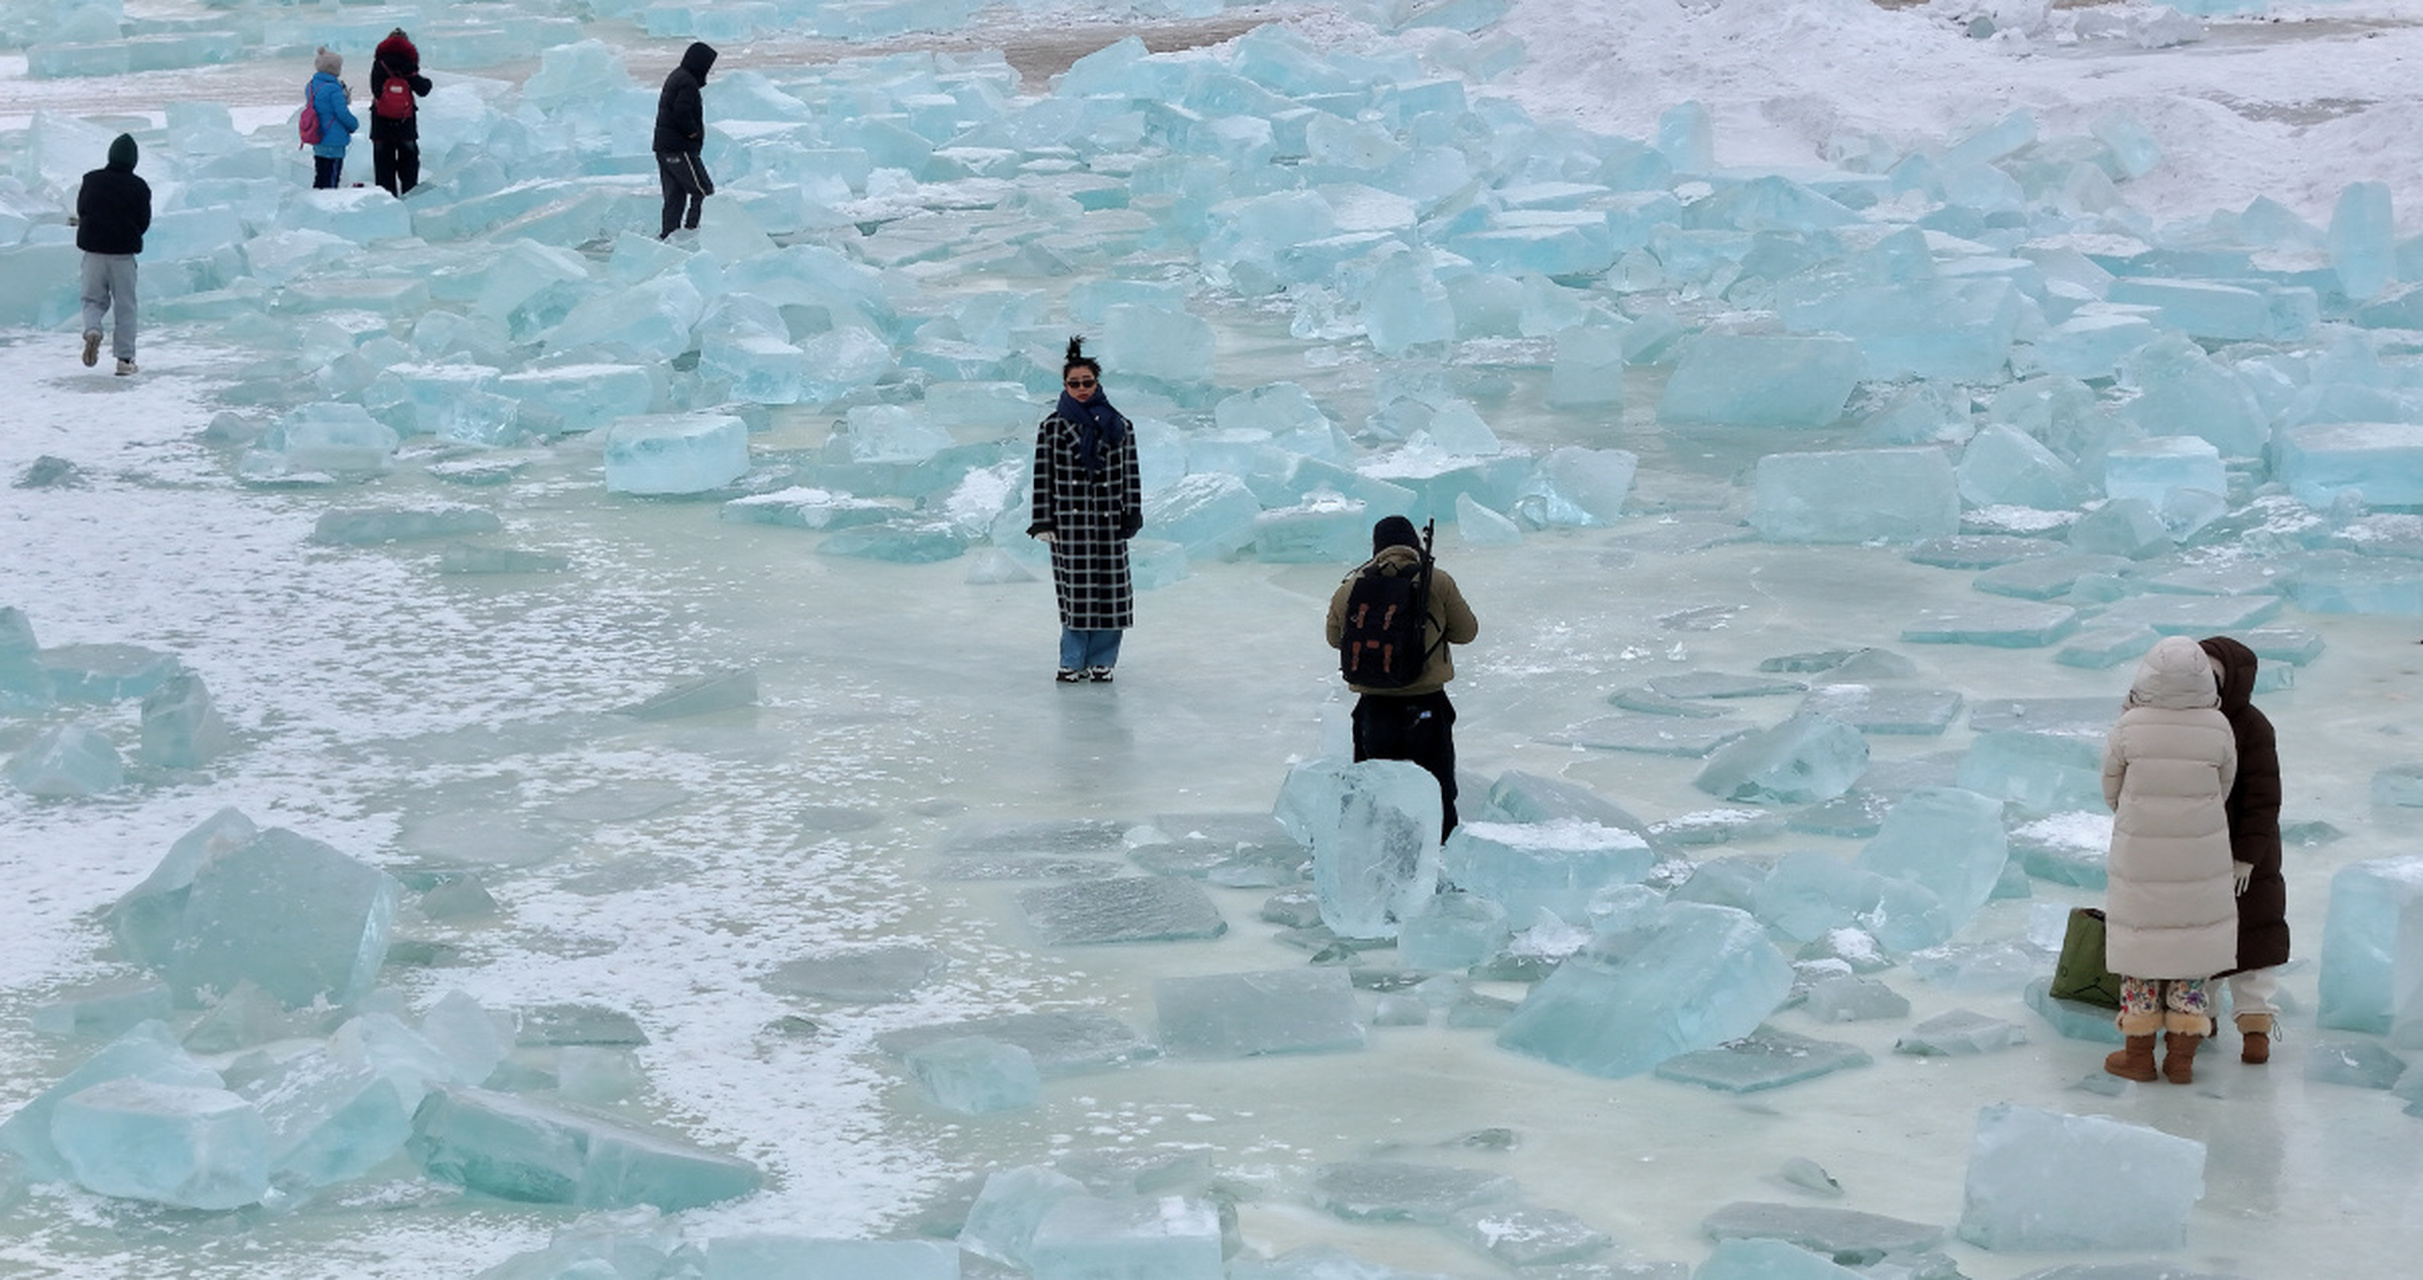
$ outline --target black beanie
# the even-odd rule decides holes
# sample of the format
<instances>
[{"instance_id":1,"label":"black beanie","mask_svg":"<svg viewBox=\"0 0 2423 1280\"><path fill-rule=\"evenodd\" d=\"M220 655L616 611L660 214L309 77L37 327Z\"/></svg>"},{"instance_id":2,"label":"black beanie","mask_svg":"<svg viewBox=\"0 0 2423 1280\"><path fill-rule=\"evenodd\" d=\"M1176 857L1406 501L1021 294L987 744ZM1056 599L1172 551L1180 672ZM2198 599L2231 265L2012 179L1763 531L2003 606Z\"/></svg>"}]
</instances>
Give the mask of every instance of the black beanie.
<instances>
[{"instance_id":1,"label":"black beanie","mask_svg":"<svg viewBox=\"0 0 2423 1280\"><path fill-rule=\"evenodd\" d=\"M1373 532L1373 551L1375 555L1391 546L1404 546L1418 548L1420 544L1418 532L1408 517L1400 515L1391 515L1381 519L1375 524Z\"/></svg>"}]
</instances>

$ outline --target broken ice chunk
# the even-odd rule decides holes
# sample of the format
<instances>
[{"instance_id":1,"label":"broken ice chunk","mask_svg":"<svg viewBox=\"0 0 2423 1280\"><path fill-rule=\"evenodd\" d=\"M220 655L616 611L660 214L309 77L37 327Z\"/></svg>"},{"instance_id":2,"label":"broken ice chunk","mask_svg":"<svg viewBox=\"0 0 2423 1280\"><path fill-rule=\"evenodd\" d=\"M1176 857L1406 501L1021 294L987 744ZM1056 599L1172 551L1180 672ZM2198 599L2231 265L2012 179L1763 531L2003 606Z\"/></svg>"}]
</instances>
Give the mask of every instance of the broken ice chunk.
<instances>
[{"instance_id":1,"label":"broken ice chunk","mask_svg":"<svg viewBox=\"0 0 2423 1280\"><path fill-rule=\"evenodd\" d=\"M248 843L214 856L195 872L165 973L181 999L191 1000L204 990L226 992L248 978L293 1008L324 999L333 1004L350 1004L368 991L385 954L401 886L392 877L323 843L281 828L265 831Z\"/></svg>"},{"instance_id":2,"label":"broken ice chunk","mask_svg":"<svg viewBox=\"0 0 2423 1280\"><path fill-rule=\"evenodd\" d=\"M1318 760L1295 766L1283 785L1275 816L1313 851L1314 884L1320 898L1323 923L1342 937L1386 938L1395 936L1398 922L1434 894L1439 877L1443 801L1437 779L1419 766L1402 761L1376 760L1354 763Z\"/></svg>"},{"instance_id":3,"label":"broken ice chunk","mask_svg":"<svg viewBox=\"0 0 2423 1280\"><path fill-rule=\"evenodd\" d=\"M1878 980L1846 976L1817 982L1810 989L1803 1009L1813 1017L1824 1022L1847 1022L1908 1017L1911 1011L1910 1001Z\"/></svg>"},{"instance_id":4,"label":"broken ice chunk","mask_svg":"<svg viewBox=\"0 0 2423 1280\"><path fill-rule=\"evenodd\" d=\"M1009 1266L1026 1267L1031 1239L1044 1214L1062 1199L1085 1193L1084 1185L1064 1174L1038 1166L1026 1166L989 1173L956 1238L960 1250Z\"/></svg>"},{"instance_id":5,"label":"broken ice chunk","mask_svg":"<svg viewBox=\"0 0 2423 1280\"><path fill-rule=\"evenodd\" d=\"M70 722L42 732L7 762L5 773L8 783L31 795L52 798L82 798L115 789L125 781L124 765L117 751L104 735L80 723Z\"/></svg>"},{"instance_id":6,"label":"broken ice chunk","mask_svg":"<svg viewBox=\"0 0 2423 1280\"><path fill-rule=\"evenodd\" d=\"M1719 750L1694 779L1693 786L1722 799L1747 803L1814 803L1843 795L1866 767L1870 749L1861 734L1850 726L1821 715L1799 714L1772 730L1754 734Z\"/></svg>"},{"instance_id":7,"label":"broken ice chunk","mask_svg":"<svg viewBox=\"0 0 2423 1280\"><path fill-rule=\"evenodd\" d=\"M1710 1048L1677 1054L1656 1065L1656 1076L1732 1093L1746 1093L1786 1086L1849 1068L1870 1065L1871 1057L1855 1045L1814 1039L1763 1026L1751 1035Z\"/></svg>"},{"instance_id":8,"label":"broken ice chunk","mask_svg":"<svg viewBox=\"0 0 2423 1280\"><path fill-rule=\"evenodd\" d=\"M1517 1203L1460 1210L1449 1218L1449 1226L1467 1242L1510 1267L1529 1268L1583 1260L1605 1252L1614 1244L1612 1238L1569 1213L1527 1204Z\"/></svg>"},{"instance_id":9,"label":"broken ice chunk","mask_svg":"<svg viewBox=\"0 0 2423 1280\"><path fill-rule=\"evenodd\" d=\"M2026 1030L2016 1024L1963 1009L1956 1009L1916 1024L1897 1040L1894 1052L1922 1056L1975 1056L1999 1051L2027 1041Z\"/></svg>"},{"instance_id":10,"label":"broken ice chunk","mask_svg":"<svg viewBox=\"0 0 2423 1280\"><path fill-rule=\"evenodd\" d=\"M432 1177L506 1199L610 1209L648 1203L670 1213L748 1194L762 1186L762 1174L749 1163L586 1111L472 1088L444 1088L430 1094L414 1117L414 1135L408 1146Z\"/></svg>"},{"instance_id":11,"label":"broken ice chunk","mask_svg":"<svg viewBox=\"0 0 2423 1280\"><path fill-rule=\"evenodd\" d=\"M196 769L207 764L232 746L232 739L200 676L182 671L145 696L141 705L141 737L137 755L143 763L165 768Z\"/></svg>"},{"instance_id":12,"label":"broken ice chunk","mask_svg":"<svg viewBox=\"0 0 2423 1280\"><path fill-rule=\"evenodd\" d=\"M972 1115L1033 1107L1039 1098L1040 1080L1032 1055L1016 1045L979 1036L946 1039L921 1046L904 1055L906 1064L939 1107L958 1113Z\"/></svg>"},{"instance_id":13,"label":"broken ice chunk","mask_svg":"<svg viewBox=\"0 0 2423 1280\"><path fill-rule=\"evenodd\" d=\"M268 1135L259 1112L242 1098L219 1087L123 1078L97 1084L59 1100L51 1117L51 1139L76 1181L91 1191L192 1209L225 1210L259 1202L269 1189Z\"/></svg>"},{"instance_id":14,"label":"broken ice chunk","mask_svg":"<svg viewBox=\"0 0 2423 1280\"><path fill-rule=\"evenodd\" d=\"M1033 1280L1086 1280L1091 1277L1150 1276L1157 1280L1224 1280L1219 1214L1211 1202L1175 1196L1161 1197L1072 1195L1054 1203L1038 1221L1027 1251Z\"/></svg>"},{"instance_id":15,"label":"broken ice chunk","mask_svg":"<svg viewBox=\"0 0 2423 1280\"><path fill-rule=\"evenodd\" d=\"M914 944L893 945L804 957L786 962L762 979L763 985L776 992L844 1003L880 1003L901 1001L948 966L946 956L930 947Z\"/></svg>"},{"instance_id":16,"label":"broken ice chunk","mask_svg":"<svg viewBox=\"0 0 2423 1280\"><path fill-rule=\"evenodd\" d=\"M1162 979L1153 988L1160 1044L1171 1055L1207 1059L1222 1059L1290 1053L1323 1052L1361 1048L1365 1042L1352 983L1346 971L1335 966Z\"/></svg>"},{"instance_id":17,"label":"broken ice chunk","mask_svg":"<svg viewBox=\"0 0 2423 1280\"><path fill-rule=\"evenodd\" d=\"M618 418L605 434L606 487L612 492L648 495L679 495L712 491L733 483L749 470L747 428L741 418L725 414L663 414Z\"/></svg>"},{"instance_id":18,"label":"broken ice chunk","mask_svg":"<svg viewBox=\"0 0 2423 1280\"><path fill-rule=\"evenodd\" d=\"M1153 1057L1158 1050L1119 1019L1106 1014L1081 1010L1043 1013L997 1015L954 1022L906 1028L878 1036L877 1044L886 1052L902 1056L920 1046L948 1038L977 1035L1015 1044L1027 1050L1042 1074L1049 1077L1099 1070Z\"/></svg>"},{"instance_id":19,"label":"broken ice chunk","mask_svg":"<svg viewBox=\"0 0 2423 1280\"><path fill-rule=\"evenodd\" d=\"M1570 957L1533 988L1496 1038L1500 1046L1601 1077L1618 1078L1640 1073L1679 1053L1710 1047L1749 1033L1782 1002L1792 983L1792 969L1748 912L1696 903L1678 903L1657 908L1637 932L1629 932L1614 956L1587 952Z\"/></svg>"},{"instance_id":20,"label":"broken ice chunk","mask_svg":"<svg viewBox=\"0 0 2423 1280\"><path fill-rule=\"evenodd\" d=\"M1322 1165L1311 1189L1313 1204L1349 1221L1444 1223L1457 1213L1474 1207L1511 1201L1519 1194L1516 1182L1507 1175L1460 1167L1387 1160L1362 1160Z\"/></svg>"},{"instance_id":21,"label":"broken ice chunk","mask_svg":"<svg viewBox=\"0 0 2423 1280\"><path fill-rule=\"evenodd\" d=\"M1801 1205L1759 1202L1735 1202L1722 1207L1702 1222L1703 1231L1718 1240L1778 1240L1812 1252L1848 1268L1872 1266L1890 1255L1925 1252L1943 1242L1946 1232L1942 1227L1856 1211Z\"/></svg>"},{"instance_id":22,"label":"broken ice chunk","mask_svg":"<svg viewBox=\"0 0 2423 1280\"><path fill-rule=\"evenodd\" d=\"M145 696L183 668L177 655L130 644L74 644L41 649L37 659L53 685L60 701L103 703Z\"/></svg>"},{"instance_id":23,"label":"broken ice chunk","mask_svg":"<svg viewBox=\"0 0 2423 1280\"><path fill-rule=\"evenodd\" d=\"M1463 823L1451 834L1442 852L1442 874L1451 884L1502 905L1510 918L1527 921L1541 908L1573 923L1587 919L1590 899L1611 885L1637 883L1647 877L1658 858L1645 839L1631 830L1571 818L1545 823Z\"/></svg>"},{"instance_id":24,"label":"broken ice chunk","mask_svg":"<svg viewBox=\"0 0 2423 1280\"><path fill-rule=\"evenodd\" d=\"M2185 1243L2189 1216L2204 1193L2205 1144L2105 1117L2069 1115L2005 1102L1982 1109L1968 1165L1959 1237L1988 1250L2171 1249Z\"/></svg>"},{"instance_id":25,"label":"broken ice chunk","mask_svg":"<svg viewBox=\"0 0 2423 1280\"><path fill-rule=\"evenodd\" d=\"M1202 888L1193 881L1176 877L1134 876L1040 886L1022 890L1017 897L1019 907L1040 939L1049 945L1084 945L1214 938L1226 932L1228 926Z\"/></svg>"},{"instance_id":26,"label":"broken ice chunk","mask_svg":"<svg viewBox=\"0 0 2423 1280\"><path fill-rule=\"evenodd\" d=\"M1511 938L1507 910L1488 897L1459 892L1439 892L1400 923L1398 937L1399 963L1407 968L1452 972L1465 971L1494 955Z\"/></svg>"}]
</instances>

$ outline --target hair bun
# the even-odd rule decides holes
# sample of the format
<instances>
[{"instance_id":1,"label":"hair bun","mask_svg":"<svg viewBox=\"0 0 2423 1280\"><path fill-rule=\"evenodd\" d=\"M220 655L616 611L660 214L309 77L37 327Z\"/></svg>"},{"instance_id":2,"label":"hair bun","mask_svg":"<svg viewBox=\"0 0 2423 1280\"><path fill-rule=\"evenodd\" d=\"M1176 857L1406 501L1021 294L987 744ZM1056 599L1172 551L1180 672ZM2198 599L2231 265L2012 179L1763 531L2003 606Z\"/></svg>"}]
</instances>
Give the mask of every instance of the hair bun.
<instances>
[{"instance_id":1,"label":"hair bun","mask_svg":"<svg viewBox=\"0 0 2423 1280\"><path fill-rule=\"evenodd\" d=\"M1084 354L1082 349L1083 335L1072 335L1068 341L1065 358L1066 362L1075 362L1084 359Z\"/></svg>"}]
</instances>

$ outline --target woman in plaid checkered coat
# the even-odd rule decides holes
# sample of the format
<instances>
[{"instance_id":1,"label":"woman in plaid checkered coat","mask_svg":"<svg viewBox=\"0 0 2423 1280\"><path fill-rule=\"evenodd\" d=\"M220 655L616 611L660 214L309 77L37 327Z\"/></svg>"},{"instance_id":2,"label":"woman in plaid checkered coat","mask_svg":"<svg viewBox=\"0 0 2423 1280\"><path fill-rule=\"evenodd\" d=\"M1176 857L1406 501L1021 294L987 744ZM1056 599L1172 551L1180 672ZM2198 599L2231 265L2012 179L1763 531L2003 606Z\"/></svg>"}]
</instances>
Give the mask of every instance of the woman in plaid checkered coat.
<instances>
[{"instance_id":1,"label":"woman in plaid checkered coat","mask_svg":"<svg viewBox=\"0 0 2423 1280\"><path fill-rule=\"evenodd\" d=\"M1082 352L1082 337L1071 337L1064 362L1063 389L1053 413L1039 426L1033 473L1033 507L1029 535L1049 544L1062 630L1057 681L1110 683L1124 630L1133 625L1133 592L1126 543L1142 527L1141 486L1132 425L1111 405L1100 385L1100 365Z\"/></svg>"}]
</instances>

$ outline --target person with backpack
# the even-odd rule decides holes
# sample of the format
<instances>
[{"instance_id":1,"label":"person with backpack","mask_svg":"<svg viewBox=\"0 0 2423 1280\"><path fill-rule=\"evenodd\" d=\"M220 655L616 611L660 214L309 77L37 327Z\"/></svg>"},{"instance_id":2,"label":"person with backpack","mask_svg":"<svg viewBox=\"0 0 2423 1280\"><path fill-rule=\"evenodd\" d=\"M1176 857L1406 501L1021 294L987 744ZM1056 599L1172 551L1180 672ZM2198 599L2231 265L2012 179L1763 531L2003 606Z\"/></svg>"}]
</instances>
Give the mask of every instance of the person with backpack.
<instances>
[{"instance_id":1,"label":"person with backpack","mask_svg":"<svg viewBox=\"0 0 2423 1280\"><path fill-rule=\"evenodd\" d=\"M1372 557L1349 575L1333 593L1327 616L1327 643L1340 651L1341 673L1358 698L1352 713L1354 760L1389 759L1415 762L1439 779L1443 804L1442 842L1458 825L1453 726L1457 717L1444 686L1455 677L1450 645L1470 644L1478 635L1478 622L1452 576L1432 561L1429 543L1405 516L1391 514L1374 524Z\"/></svg>"},{"instance_id":2,"label":"person with backpack","mask_svg":"<svg viewBox=\"0 0 2423 1280\"><path fill-rule=\"evenodd\" d=\"M350 90L341 80L342 56L324 46L318 48L314 58L315 72L306 89L306 105L300 125L303 141L310 145L314 158L314 189L335 189L341 186L344 161L351 138L361 125L349 106Z\"/></svg>"},{"instance_id":3,"label":"person with backpack","mask_svg":"<svg viewBox=\"0 0 2423 1280\"><path fill-rule=\"evenodd\" d=\"M661 88L652 144L658 163L664 199L659 240L667 239L677 228L698 229L705 199L716 190L700 159L704 137L702 87L718 55L713 47L703 42L692 42Z\"/></svg>"},{"instance_id":4,"label":"person with backpack","mask_svg":"<svg viewBox=\"0 0 2423 1280\"><path fill-rule=\"evenodd\" d=\"M2268 718L2252 704L2259 658L2247 645L2229 636L2212 636L2198 642L2214 670L2219 689L2219 708L2234 732L2238 771L2225 803L2237 906L2237 943L2235 967L2225 973L2241 1044L2241 1062L2258 1065L2268 1062L2278 1011L2276 970L2291 958L2280 822L2282 787L2275 730Z\"/></svg>"},{"instance_id":5,"label":"person with backpack","mask_svg":"<svg viewBox=\"0 0 2423 1280\"><path fill-rule=\"evenodd\" d=\"M82 364L96 366L103 337L102 321L114 313L112 344L118 377L136 374L136 261L152 218L151 193L147 183L134 173L138 158L138 145L131 135L121 134L110 144L105 167L87 172L82 181L77 199L76 245L82 251L81 282L83 332Z\"/></svg>"},{"instance_id":6,"label":"person with backpack","mask_svg":"<svg viewBox=\"0 0 2423 1280\"><path fill-rule=\"evenodd\" d=\"M1125 629L1133 626L1133 592L1127 544L1142 526L1141 478L1132 425L1111 403L1102 387L1100 362L1082 352L1082 336L1072 336L1066 347L1061 394L1052 413L1039 426L1032 476L1031 536L1048 544L1062 629L1057 683L1111 683Z\"/></svg>"},{"instance_id":7,"label":"person with backpack","mask_svg":"<svg viewBox=\"0 0 2423 1280\"><path fill-rule=\"evenodd\" d=\"M372 98L370 132L376 184L399 198L418 185L420 168L416 100L432 91L432 82L421 74L417 49L400 26L376 46L369 81Z\"/></svg>"}]
</instances>

